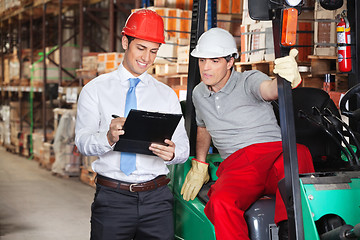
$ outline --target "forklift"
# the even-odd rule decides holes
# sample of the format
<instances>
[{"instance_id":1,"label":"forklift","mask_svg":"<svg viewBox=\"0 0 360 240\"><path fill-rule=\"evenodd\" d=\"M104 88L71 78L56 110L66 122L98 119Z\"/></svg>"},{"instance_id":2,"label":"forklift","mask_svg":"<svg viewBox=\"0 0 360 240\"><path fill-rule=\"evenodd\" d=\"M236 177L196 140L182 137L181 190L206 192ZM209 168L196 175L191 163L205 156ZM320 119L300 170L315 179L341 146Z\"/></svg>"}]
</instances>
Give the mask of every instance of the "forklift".
<instances>
[{"instance_id":1,"label":"forklift","mask_svg":"<svg viewBox=\"0 0 360 240\"><path fill-rule=\"evenodd\" d=\"M342 240L349 239L360 240L360 166L359 161L360 149L358 133L350 128L348 124L342 121L339 111L327 93L320 89L303 88L291 89L290 83L278 76L278 100L273 104L281 129L283 147L285 178L279 182L279 188L287 209L289 233L289 240ZM209 166L210 181L204 185L195 199L188 202L184 200L180 192L186 176L191 167L191 159L195 157L196 132L195 111L192 102L192 90L200 81L200 76L197 60L189 55L189 70L187 92L187 101L182 103L186 127L190 141L190 159L182 165L175 165L169 166L170 171L169 176L172 180L169 185L174 195L174 207L175 239L194 240L216 240L214 228L203 212L208 199L207 193L213 183L217 180L216 171L223 160L217 153L208 154L207 159ZM282 43L284 12L291 8L300 13L304 0L249 0L249 14L252 19L263 21L272 19L275 55L276 58L288 55L290 48L297 45ZM359 130L360 108L360 49L356 48L359 44L360 2L355 0L348 0L347 5L351 8L355 32L352 70L349 74L349 89L343 97L340 103L340 113L348 117L351 125L355 130ZM275 196L264 196L254 203L245 213L250 240L278 240L278 229L274 222L275 204ZM206 0L193 0L193 9L190 46L190 53L195 47L198 39L204 31ZM309 148L314 160L319 160L319 166L314 173L299 175L296 150L296 142L302 143ZM311 138L306 133L323 137L313 145L331 142L327 149L336 150L329 155L325 162L323 154L315 157L316 147L306 144L305 140ZM208 15L212 23L211 27L216 27L216 0L212 0L208 6ZM333 7L340 1L328 0L330 1L316 0ZM304 126L311 128L316 132L300 130Z\"/></svg>"}]
</instances>

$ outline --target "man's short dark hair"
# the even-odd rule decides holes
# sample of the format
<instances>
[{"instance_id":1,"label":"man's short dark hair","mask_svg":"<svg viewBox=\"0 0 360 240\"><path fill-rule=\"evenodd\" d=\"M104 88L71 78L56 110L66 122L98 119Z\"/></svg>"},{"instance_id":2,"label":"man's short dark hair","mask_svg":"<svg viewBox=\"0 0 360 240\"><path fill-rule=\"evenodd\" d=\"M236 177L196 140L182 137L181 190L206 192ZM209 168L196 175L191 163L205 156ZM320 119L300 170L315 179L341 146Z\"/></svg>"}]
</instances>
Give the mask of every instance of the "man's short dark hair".
<instances>
[{"instance_id":1,"label":"man's short dark hair","mask_svg":"<svg viewBox=\"0 0 360 240\"><path fill-rule=\"evenodd\" d=\"M128 35L124 35L127 37L128 41L128 45L130 45L131 41L132 41L136 38Z\"/></svg>"},{"instance_id":2,"label":"man's short dark hair","mask_svg":"<svg viewBox=\"0 0 360 240\"><path fill-rule=\"evenodd\" d=\"M234 53L230 55L224 57L227 62L228 62L232 59L230 58L234 58L235 60L236 53Z\"/></svg>"}]
</instances>

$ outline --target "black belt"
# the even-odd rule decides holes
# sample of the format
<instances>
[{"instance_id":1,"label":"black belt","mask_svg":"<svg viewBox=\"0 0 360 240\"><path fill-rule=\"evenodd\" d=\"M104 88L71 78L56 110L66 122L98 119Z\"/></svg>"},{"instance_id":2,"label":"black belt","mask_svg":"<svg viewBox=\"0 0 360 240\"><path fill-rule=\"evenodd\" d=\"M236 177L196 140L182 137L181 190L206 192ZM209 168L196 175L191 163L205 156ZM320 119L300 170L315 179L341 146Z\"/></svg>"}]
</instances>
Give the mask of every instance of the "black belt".
<instances>
[{"instance_id":1,"label":"black belt","mask_svg":"<svg viewBox=\"0 0 360 240\"><path fill-rule=\"evenodd\" d=\"M98 175L96 179L96 183L110 188L126 190L132 192L149 191L168 184L171 180L164 175L158 177L152 180L146 182L140 183L126 183L114 180L108 179Z\"/></svg>"}]
</instances>

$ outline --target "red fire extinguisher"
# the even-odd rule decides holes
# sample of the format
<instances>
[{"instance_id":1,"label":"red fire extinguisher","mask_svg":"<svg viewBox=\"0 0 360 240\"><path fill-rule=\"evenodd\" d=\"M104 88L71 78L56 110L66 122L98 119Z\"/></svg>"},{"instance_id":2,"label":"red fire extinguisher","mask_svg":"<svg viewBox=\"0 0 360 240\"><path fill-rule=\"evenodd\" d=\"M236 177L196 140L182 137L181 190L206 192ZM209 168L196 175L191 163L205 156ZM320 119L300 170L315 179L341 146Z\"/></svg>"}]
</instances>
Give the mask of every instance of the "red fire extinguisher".
<instances>
[{"instance_id":1,"label":"red fire extinguisher","mask_svg":"<svg viewBox=\"0 0 360 240\"><path fill-rule=\"evenodd\" d=\"M350 72L352 68L351 52L351 48L350 25L348 20L346 16L345 15L345 11L343 11L339 17L340 22L338 22L337 27L337 33L338 55L338 63L339 71L344 72Z\"/></svg>"}]
</instances>

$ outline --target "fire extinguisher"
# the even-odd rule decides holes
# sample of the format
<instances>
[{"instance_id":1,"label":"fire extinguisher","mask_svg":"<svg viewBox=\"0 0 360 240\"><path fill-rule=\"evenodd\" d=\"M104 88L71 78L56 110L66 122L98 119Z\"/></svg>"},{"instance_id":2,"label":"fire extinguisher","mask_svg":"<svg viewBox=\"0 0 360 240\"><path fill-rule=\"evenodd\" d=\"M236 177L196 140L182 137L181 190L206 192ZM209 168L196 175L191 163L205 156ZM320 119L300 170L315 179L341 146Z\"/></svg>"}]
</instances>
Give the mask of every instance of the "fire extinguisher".
<instances>
[{"instance_id":1,"label":"fire extinguisher","mask_svg":"<svg viewBox=\"0 0 360 240\"><path fill-rule=\"evenodd\" d=\"M337 33L338 55L338 63L339 71L344 72L349 72L352 70L351 49L350 25L348 20L346 16L345 15L345 9L339 16L339 21L337 25Z\"/></svg>"}]
</instances>

